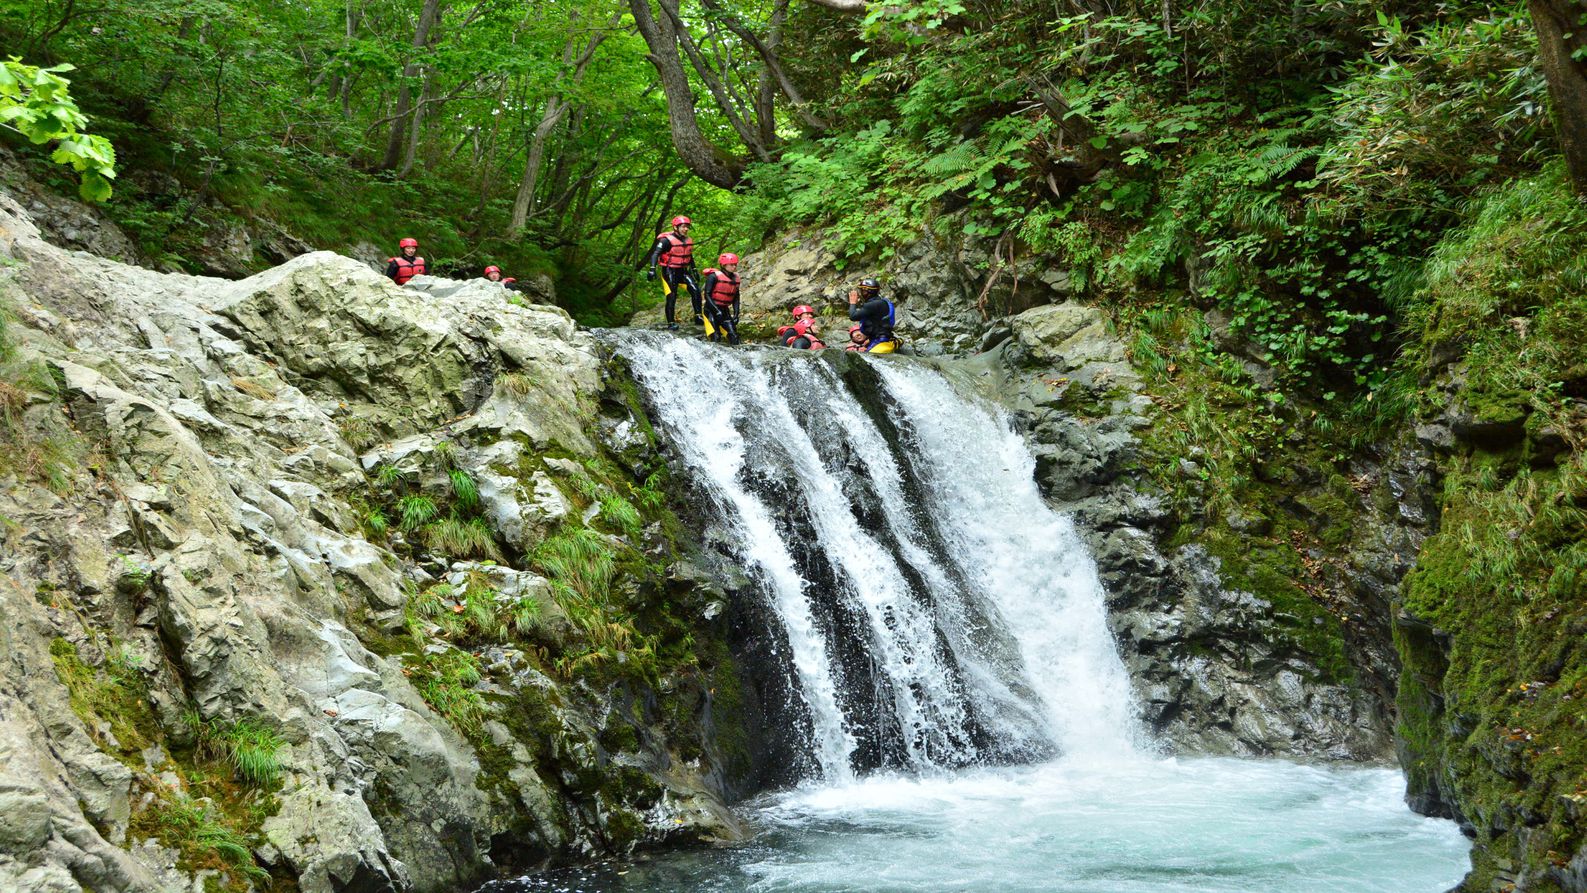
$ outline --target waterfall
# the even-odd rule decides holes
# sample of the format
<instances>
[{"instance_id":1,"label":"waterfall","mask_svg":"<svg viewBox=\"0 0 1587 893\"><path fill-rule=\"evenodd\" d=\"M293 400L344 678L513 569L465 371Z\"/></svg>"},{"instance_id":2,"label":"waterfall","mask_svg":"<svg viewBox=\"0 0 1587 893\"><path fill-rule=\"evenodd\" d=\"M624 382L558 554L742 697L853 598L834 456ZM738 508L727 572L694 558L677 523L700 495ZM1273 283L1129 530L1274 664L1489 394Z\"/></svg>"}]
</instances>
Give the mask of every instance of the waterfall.
<instances>
[{"instance_id":1,"label":"waterfall","mask_svg":"<svg viewBox=\"0 0 1587 893\"><path fill-rule=\"evenodd\" d=\"M1046 507L1034 483L1033 458L999 411L958 394L933 368L902 358L825 357L801 352L727 349L652 332L609 333L648 398L655 424L679 456L728 557L743 568L765 610L770 658L783 678L784 703L766 705L770 720L796 735L805 776L836 783L877 768L919 772L1069 756L1131 753L1135 730L1128 680L1107 628L1103 595L1095 567L1069 520Z\"/></svg>"}]
</instances>

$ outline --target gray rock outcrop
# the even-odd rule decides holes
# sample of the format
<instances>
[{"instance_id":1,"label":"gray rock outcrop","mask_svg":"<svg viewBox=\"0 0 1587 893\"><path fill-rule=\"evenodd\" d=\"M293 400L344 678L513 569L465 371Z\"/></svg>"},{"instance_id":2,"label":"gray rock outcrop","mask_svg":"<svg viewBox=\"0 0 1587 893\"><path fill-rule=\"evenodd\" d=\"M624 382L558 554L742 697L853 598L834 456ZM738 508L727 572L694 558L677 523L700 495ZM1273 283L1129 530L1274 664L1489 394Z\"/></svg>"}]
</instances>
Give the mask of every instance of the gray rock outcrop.
<instances>
[{"instance_id":1,"label":"gray rock outcrop","mask_svg":"<svg viewBox=\"0 0 1587 893\"><path fill-rule=\"evenodd\" d=\"M431 280L401 289L357 261L317 252L238 282L157 273L48 245L20 206L0 194L0 289L17 368L37 370L40 383L5 405L6 418L40 432L22 461L0 463L0 643L8 664L0 687L0 889L160 891L203 885L189 873L271 871L306 892L458 890L491 875L505 852L518 863L612 851L645 839L733 835L732 822L699 772L672 761L660 731L606 746L614 721L640 723L621 689L565 694L510 648L477 657L497 668L473 687L488 714L510 714L521 691L543 709L535 728L557 737L525 743L520 734L462 734L415 684L411 662L455 651L443 638L406 657L393 641L413 619L414 592L448 564L426 571L368 532L369 470L436 452L477 479L491 536L524 555L569 518L565 469L604 455L597 420L606 382L595 343L560 308L509 301L499 285ZM173 753L203 753L201 736L264 726L276 737L277 782L240 800L257 818L252 856L230 867L196 868L151 816L214 815L227 807ZM476 569L502 598L536 607L546 636L578 637L539 577L497 564ZM636 765L622 789L596 790L581 774L620 757Z\"/></svg>"}]
</instances>

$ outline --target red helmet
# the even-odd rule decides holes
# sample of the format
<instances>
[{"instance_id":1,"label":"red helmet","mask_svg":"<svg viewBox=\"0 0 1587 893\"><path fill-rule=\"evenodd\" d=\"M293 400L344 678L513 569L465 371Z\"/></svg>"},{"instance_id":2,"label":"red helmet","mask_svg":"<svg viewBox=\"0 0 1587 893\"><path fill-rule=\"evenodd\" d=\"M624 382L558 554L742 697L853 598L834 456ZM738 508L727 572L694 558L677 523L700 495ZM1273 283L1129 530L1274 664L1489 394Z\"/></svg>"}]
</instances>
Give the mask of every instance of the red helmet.
<instances>
[{"instance_id":1,"label":"red helmet","mask_svg":"<svg viewBox=\"0 0 1587 893\"><path fill-rule=\"evenodd\" d=\"M815 316L816 311L809 305L799 305L792 309L792 316L796 319L800 316L807 313Z\"/></svg>"},{"instance_id":2,"label":"red helmet","mask_svg":"<svg viewBox=\"0 0 1587 893\"><path fill-rule=\"evenodd\" d=\"M417 240L412 238L402 238L399 243L400 248L414 247L415 248L419 247L419 244Z\"/></svg>"},{"instance_id":3,"label":"red helmet","mask_svg":"<svg viewBox=\"0 0 1587 893\"><path fill-rule=\"evenodd\" d=\"M687 224L692 226L692 221L687 216L679 215L672 218L672 224L674 227Z\"/></svg>"},{"instance_id":4,"label":"red helmet","mask_svg":"<svg viewBox=\"0 0 1587 893\"><path fill-rule=\"evenodd\" d=\"M855 333L862 330L862 325L856 324L849 327L848 331L851 336Z\"/></svg>"},{"instance_id":5,"label":"red helmet","mask_svg":"<svg viewBox=\"0 0 1587 893\"><path fill-rule=\"evenodd\" d=\"M738 255L731 253L724 253L719 256L718 262L720 265L738 264L739 260Z\"/></svg>"},{"instance_id":6,"label":"red helmet","mask_svg":"<svg viewBox=\"0 0 1587 893\"><path fill-rule=\"evenodd\" d=\"M513 277L507 277L501 280L502 283L511 283L516 282L516 279Z\"/></svg>"},{"instance_id":7,"label":"red helmet","mask_svg":"<svg viewBox=\"0 0 1587 893\"><path fill-rule=\"evenodd\" d=\"M488 276L492 273L500 274L501 272L500 268L494 265L489 265L484 270L484 275Z\"/></svg>"}]
</instances>

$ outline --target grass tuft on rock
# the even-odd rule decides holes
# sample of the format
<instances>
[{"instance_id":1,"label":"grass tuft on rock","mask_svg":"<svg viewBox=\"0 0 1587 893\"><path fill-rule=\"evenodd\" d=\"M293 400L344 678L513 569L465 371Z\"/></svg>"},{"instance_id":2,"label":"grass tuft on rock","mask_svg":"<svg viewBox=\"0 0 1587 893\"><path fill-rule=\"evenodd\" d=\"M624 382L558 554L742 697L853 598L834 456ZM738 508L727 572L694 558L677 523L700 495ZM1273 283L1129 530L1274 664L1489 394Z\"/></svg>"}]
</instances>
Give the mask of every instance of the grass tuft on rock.
<instances>
[{"instance_id":1,"label":"grass tuft on rock","mask_svg":"<svg viewBox=\"0 0 1587 893\"><path fill-rule=\"evenodd\" d=\"M201 751L230 765L243 782L265 788L273 786L278 779L282 768L276 754L286 744L277 731L258 719L246 718L230 724L204 720L195 710L189 710L184 716L184 721L195 737Z\"/></svg>"}]
</instances>

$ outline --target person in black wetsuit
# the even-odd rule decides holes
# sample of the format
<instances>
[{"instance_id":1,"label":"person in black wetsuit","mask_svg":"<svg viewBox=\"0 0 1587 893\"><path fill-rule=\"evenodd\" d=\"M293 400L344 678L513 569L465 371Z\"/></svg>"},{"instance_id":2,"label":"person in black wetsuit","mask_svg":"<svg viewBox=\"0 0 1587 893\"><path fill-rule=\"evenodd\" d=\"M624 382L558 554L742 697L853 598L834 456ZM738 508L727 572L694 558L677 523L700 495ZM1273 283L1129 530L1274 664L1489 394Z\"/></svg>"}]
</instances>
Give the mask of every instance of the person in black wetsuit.
<instances>
[{"instance_id":1,"label":"person in black wetsuit","mask_svg":"<svg viewBox=\"0 0 1587 893\"><path fill-rule=\"evenodd\" d=\"M729 252L720 255L718 261L719 269L710 269L706 271L702 289L704 297L702 308L704 312L706 333L711 341L718 341L725 337L728 343L734 345L739 343L737 328L740 312L740 282L736 272L739 260L737 255Z\"/></svg>"},{"instance_id":2,"label":"person in black wetsuit","mask_svg":"<svg viewBox=\"0 0 1587 893\"><path fill-rule=\"evenodd\" d=\"M688 234L693 222L687 216L679 215L672 219L673 230L658 234L647 261L649 267L646 278L654 280L660 266L665 300L665 316L669 330L676 330L675 305L678 287L682 285L688 289L695 323L703 323L700 288L696 280L693 258L694 242Z\"/></svg>"},{"instance_id":3,"label":"person in black wetsuit","mask_svg":"<svg viewBox=\"0 0 1587 893\"><path fill-rule=\"evenodd\" d=\"M427 273L426 260L418 254L418 241L412 238L400 239L399 256L390 258L384 274L398 285L404 285L416 275L423 275Z\"/></svg>"},{"instance_id":4,"label":"person in black wetsuit","mask_svg":"<svg viewBox=\"0 0 1587 893\"><path fill-rule=\"evenodd\" d=\"M896 351L898 345L894 330L896 322L896 305L880 296L881 284L876 278L865 277L849 295L849 319L858 323L867 341L866 352L877 353L891 353Z\"/></svg>"}]
</instances>

